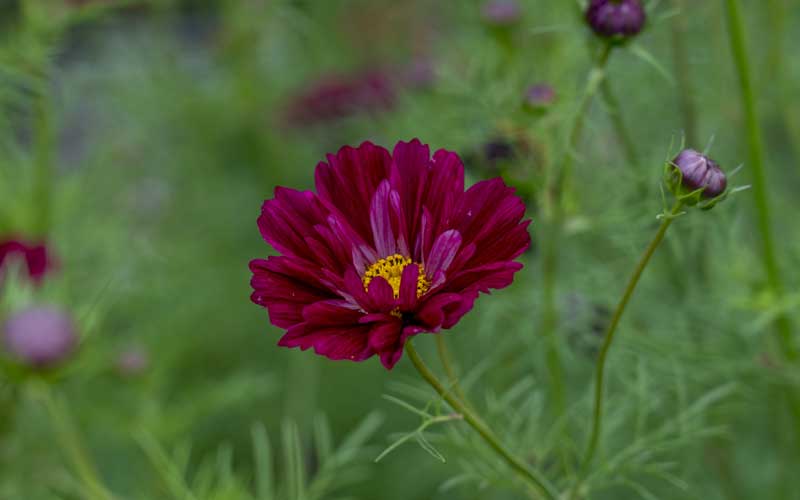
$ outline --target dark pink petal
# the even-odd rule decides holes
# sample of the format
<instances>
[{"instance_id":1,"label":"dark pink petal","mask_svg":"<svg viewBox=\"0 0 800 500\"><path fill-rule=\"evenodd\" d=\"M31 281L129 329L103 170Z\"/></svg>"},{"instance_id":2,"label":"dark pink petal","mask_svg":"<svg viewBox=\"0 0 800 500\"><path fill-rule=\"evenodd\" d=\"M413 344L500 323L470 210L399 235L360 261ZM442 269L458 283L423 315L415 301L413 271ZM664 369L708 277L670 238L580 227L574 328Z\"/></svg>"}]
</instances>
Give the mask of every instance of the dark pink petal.
<instances>
[{"instance_id":1,"label":"dark pink petal","mask_svg":"<svg viewBox=\"0 0 800 500\"><path fill-rule=\"evenodd\" d=\"M286 188L278 187L275 191L275 198L264 202L261 215L258 219L258 225L265 240L283 254L301 257L312 262L316 262L316 256L308 247L306 243L306 237L315 237L318 233L314 230L315 226L326 221L328 216L328 212L319 201L314 193L309 191L302 192Z\"/></svg>"},{"instance_id":2,"label":"dark pink petal","mask_svg":"<svg viewBox=\"0 0 800 500\"><path fill-rule=\"evenodd\" d=\"M373 198L369 214L375 249L380 257L385 257L393 255L397 252L397 248L395 236L392 227L390 209L390 203L391 187L388 180L384 180L379 186Z\"/></svg>"},{"instance_id":3,"label":"dark pink petal","mask_svg":"<svg viewBox=\"0 0 800 500\"><path fill-rule=\"evenodd\" d=\"M369 327L362 326L342 327L324 327L314 326L303 323L289 329L285 335L279 340L278 345L284 347L300 347L302 351L313 347L316 353L327 357L333 360L343 360L362 361L376 354L368 347L368 337Z\"/></svg>"},{"instance_id":4,"label":"dark pink petal","mask_svg":"<svg viewBox=\"0 0 800 500\"><path fill-rule=\"evenodd\" d=\"M487 294L492 289L501 289L510 285L513 280L513 275L523 267L521 263L510 261L504 261L484 265L480 267L474 268L460 272L450 277L444 287L446 290L455 292L470 289L475 289Z\"/></svg>"},{"instance_id":5,"label":"dark pink petal","mask_svg":"<svg viewBox=\"0 0 800 500\"><path fill-rule=\"evenodd\" d=\"M449 230L439 235L434 243L429 254L424 262L425 270L429 275L434 275L437 273L447 271L456 256L462 241L461 234L456 230Z\"/></svg>"},{"instance_id":6,"label":"dark pink petal","mask_svg":"<svg viewBox=\"0 0 800 500\"><path fill-rule=\"evenodd\" d=\"M417 290L419 274L419 267L416 265L408 265L403 271L401 278L401 283L399 293L398 306L401 312L405 312L412 311L417 302Z\"/></svg>"},{"instance_id":7,"label":"dark pink petal","mask_svg":"<svg viewBox=\"0 0 800 500\"><path fill-rule=\"evenodd\" d=\"M393 310L395 306L394 293L390 284L382 277L375 277L370 283L368 292L369 300L369 312L389 312Z\"/></svg>"},{"instance_id":8,"label":"dark pink petal","mask_svg":"<svg viewBox=\"0 0 800 500\"><path fill-rule=\"evenodd\" d=\"M318 165L315 174L317 191L321 200L329 210L340 213L360 236L365 241L372 241L372 233L369 218L365 215L369 214L373 196L380 183L389 177L391 158L388 150L365 141L358 148L342 147L336 155L327 155L328 163L323 162Z\"/></svg>"},{"instance_id":9,"label":"dark pink petal","mask_svg":"<svg viewBox=\"0 0 800 500\"><path fill-rule=\"evenodd\" d=\"M336 297L331 291L322 287L309 276L303 274L303 266L297 266L286 257L270 257L269 260L256 259L250 262L250 268L253 274L251 281L251 285L254 291L251 295L251 301L268 309L272 324L281 328L289 328L303 321L302 310L307 304Z\"/></svg>"},{"instance_id":10,"label":"dark pink petal","mask_svg":"<svg viewBox=\"0 0 800 500\"><path fill-rule=\"evenodd\" d=\"M371 349L380 354L394 349L400 338L402 327L402 323L399 319L395 319L386 322L378 323L374 323L372 328L369 333L369 345Z\"/></svg>"},{"instance_id":11,"label":"dark pink petal","mask_svg":"<svg viewBox=\"0 0 800 500\"><path fill-rule=\"evenodd\" d=\"M335 360L345 359L360 361L372 356L374 352L368 345L368 334L371 327L360 323L363 313L350 308L348 303L341 301L325 301L308 305L303 311L305 322L290 329L279 341L279 345L287 347L299 347L303 350L313 347L316 353Z\"/></svg>"},{"instance_id":12,"label":"dark pink petal","mask_svg":"<svg viewBox=\"0 0 800 500\"><path fill-rule=\"evenodd\" d=\"M437 332L442 326L446 318L448 308L455 307L460 303L462 299L461 295L454 293L445 293L435 295L425 302L415 316L416 321L429 332Z\"/></svg>"}]
</instances>

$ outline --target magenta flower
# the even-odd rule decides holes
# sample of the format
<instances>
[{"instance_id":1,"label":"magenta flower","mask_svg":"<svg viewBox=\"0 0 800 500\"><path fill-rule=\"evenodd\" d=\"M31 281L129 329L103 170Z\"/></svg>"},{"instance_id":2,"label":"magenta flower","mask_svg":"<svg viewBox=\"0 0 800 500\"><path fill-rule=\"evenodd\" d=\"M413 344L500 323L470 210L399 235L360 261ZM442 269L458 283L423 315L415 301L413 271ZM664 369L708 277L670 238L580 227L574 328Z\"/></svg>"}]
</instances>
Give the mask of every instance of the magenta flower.
<instances>
[{"instance_id":1,"label":"magenta flower","mask_svg":"<svg viewBox=\"0 0 800 500\"><path fill-rule=\"evenodd\" d=\"M0 278L2 277L3 269L12 258L21 258L25 263L28 273L29 278L35 283L40 283L44 276L54 268L54 263L45 244L41 242L35 243L29 243L16 238L8 238L4 239L0 239Z\"/></svg>"},{"instance_id":2,"label":"magenta flower","mask_svg":"<svg viewBox=\"0 0 800 500\"><path fill-rule=\"evenodd\" d=\"M390 109L396 98L397 90L388 74L380 71L373 71L349 76L328 76L317 81L293 98L288 109L287 118L291 125L307 125L331 121L366 112L377 112Z\"/></svg>"},{"instance_id":3,"label":"magenta flower","mask_svg":"<svg viewBox=\"0 0 800 500\"><path fill-rule=\"evenodd\" d=\"M530 246L524 202L500 178L479 182L464 192L464 168L457 154L442 149L431 155L428 147L416 140L398 143L392 153L367 141L357 148L344 147L316 168L316 192L277 187L274 198L264 202L258 224L264 239L283 255L251 261L253 302L268 309L271 323L287 331L278 344L287 347L314 348L316 353L332 359L362 361L376 354L388 370L400 360L406 339L421 333L434 333L453 327L472 307L479 293L507 287L523 264L513 261Z\"/></svg>"}]
</instances>

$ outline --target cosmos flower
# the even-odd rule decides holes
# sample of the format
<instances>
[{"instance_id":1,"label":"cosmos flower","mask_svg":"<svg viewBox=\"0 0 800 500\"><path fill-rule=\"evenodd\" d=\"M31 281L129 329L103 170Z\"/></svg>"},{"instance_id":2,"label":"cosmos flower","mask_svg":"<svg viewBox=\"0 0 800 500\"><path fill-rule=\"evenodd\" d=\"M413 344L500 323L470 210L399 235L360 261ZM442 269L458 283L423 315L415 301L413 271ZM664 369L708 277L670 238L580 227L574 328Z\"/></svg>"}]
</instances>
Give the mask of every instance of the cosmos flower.
<instances>
[{"instance_id":1,"label":"cosmos flower","mask_svg":"<svg viewBox=\"0 0 800 500\"><path fill-rule=\"evenodd\" d=\"M287 119L291 125L300 126L332 121L365 112L377 112L390 109L396 98L397 90L388 74L378 70L350 76L329 76L312 83L309 87L293 98L288 108Z\"/></svg>"},{"instance_id":2,"label":"cosmos flower","mask_svg":"<svg viewBox=\"0 0 800 500\"><path fill-rule=\"evenodd\" d=\"M586 20L595 33L602 37L624 39L638 34L644 27L646 20L646 12L640 0L591 0L585 14Z\"/></svg>"},{"instance_id":3,"label":"cosmos flower","mask_svg":"<svg viewBox=\"0 0 800 500\"><path fill-rule=\"evenodd\" d=\"M453 327L472 307L479 293L507 287L523 264L513 261L530 246L524 202L499 178L479 182L464 192L464 166L456 153L438 149L431 158L429 147L416 140L398 143L392 153L367 141L357 148L344 147L316 168L316 192L277 187L274 198L264 202L258 224L264 239L282 255L251 261L253 302L268 309L271 323L286 330L278 345L313 350L329 358L362 361L376 354L388 370L400 360L407 338L422 333L436 333Z\"/></svg>"},{"instance_id":4,"label":"cosmos flower","mask_svg":"<svg viewBox=\"0 0 800 500\"><path fill-rule=\"evenodd\" d=\"M29 278L35 283L40 283L44 276L53 269L54 263L45 244L40 242L36 243L32 243L26 242L17 238L5 238L0 240L0 278L2 277L3 269L12 258L19 257L24 261L27 269Z\"/></svg>"}]
</instances>

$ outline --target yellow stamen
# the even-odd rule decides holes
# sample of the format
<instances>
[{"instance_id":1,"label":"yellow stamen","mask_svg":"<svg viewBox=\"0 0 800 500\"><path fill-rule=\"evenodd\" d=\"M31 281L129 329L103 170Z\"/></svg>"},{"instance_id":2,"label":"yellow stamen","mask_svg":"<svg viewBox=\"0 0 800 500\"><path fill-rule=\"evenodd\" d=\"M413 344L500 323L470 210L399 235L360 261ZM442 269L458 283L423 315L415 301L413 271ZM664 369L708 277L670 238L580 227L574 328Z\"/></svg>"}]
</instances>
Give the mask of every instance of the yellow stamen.
<instances>
[{"instance_id":1,"label":"yellow stamen","mask_svg":"<svg viewBox=\"0 0 800 500\"><path fill-rule=\"evenodd\" d=\"M365 289L368 290L370 284L373 279L377 277L383 277L389 284L392 287L394 298L399 298L399 294L403 270L409 265L414 265L418 266L419 270L417 281L417 297L420 297L429 290L431 284L426 275L422 265L414 262L410 259L399 254L396 254L380 259L369 267L366 271L362 279Z\"/></svg>"}]
</instances>

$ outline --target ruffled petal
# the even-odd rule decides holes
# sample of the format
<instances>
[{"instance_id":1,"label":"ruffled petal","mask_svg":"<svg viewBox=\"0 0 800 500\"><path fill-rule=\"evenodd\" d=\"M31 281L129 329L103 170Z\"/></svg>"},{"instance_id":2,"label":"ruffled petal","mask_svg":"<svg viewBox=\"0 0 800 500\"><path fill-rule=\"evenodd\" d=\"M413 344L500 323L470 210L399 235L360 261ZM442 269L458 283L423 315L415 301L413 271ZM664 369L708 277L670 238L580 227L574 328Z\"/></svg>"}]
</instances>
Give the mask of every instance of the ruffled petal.
<instances>
[{"instance_id":1,"label":"ruffled petal","mask_svg":"<svg viewBox=\"0 0 800 500\"><path fill-rule=\"evenodd\" d=\"M343 217L364 241L372 241L372 232L368 215L374 194L381 182L389 177L391 157L387 150L370 142L364 142L357 149L347 146L340 149L336 155L327 155L327 162L319 163L315 173L316 187L320 199L330 211L340 213Z\"/></svg>"},{"instance_id":2,"label":"ruffled petal","mask_svg":"<svg viewBox=\"0 0 800 500\"><path fill-rule=\"evenodd\" d=\"M375 354L368 344L370 326L358 323L363 313L348 308L346 303L334 301L325 301L312 304L303 309L304 322L291 328L287 332L279 341L278 345L286 347L299 347L303 350L313 348L316 353L334 360L343 360L362 361Z\"/></svg>"}]
</instances>

